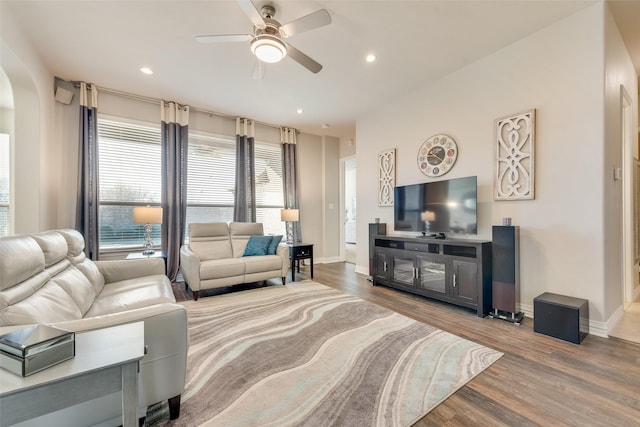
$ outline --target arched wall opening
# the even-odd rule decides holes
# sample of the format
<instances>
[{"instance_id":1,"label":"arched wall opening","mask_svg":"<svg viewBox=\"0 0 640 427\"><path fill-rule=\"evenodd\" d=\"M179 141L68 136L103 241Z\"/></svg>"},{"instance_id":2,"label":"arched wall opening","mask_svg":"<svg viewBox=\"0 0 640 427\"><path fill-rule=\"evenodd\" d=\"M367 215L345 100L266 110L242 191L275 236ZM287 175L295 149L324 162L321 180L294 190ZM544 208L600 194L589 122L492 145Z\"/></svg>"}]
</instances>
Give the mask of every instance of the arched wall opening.
<instances>
[{"instance_id":1,"label":"arched wall opening","mask_svg":"<svg viewBox=\"0 0 640 427\"><path fill-rule=\"evenodd\" d=\"M36 86L26 67L4 42L0 42L1 52L0 62L13 96L11 152L10 170L12 194L11 198L13 218L12 233L34 232L40 230L41 194L41 178L40 162L41 142L40 131L41 124L39 99Z\"/></svg>"}]
</instances>

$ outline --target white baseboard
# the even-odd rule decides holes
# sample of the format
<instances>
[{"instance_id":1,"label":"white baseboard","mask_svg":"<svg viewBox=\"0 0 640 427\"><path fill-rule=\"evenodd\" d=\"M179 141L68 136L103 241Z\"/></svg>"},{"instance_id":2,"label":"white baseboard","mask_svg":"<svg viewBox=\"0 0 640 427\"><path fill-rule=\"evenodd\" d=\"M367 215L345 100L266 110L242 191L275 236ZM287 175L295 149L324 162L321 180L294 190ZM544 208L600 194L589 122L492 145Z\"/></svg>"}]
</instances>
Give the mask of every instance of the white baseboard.
<instances>
[{"instance_id":1,"label":"white baseboard","mask_svg":"<svg viewBox=\"0 0 640 427\"><path fill-rule=\"evenodd\" d=\"M609 318L606 323L607 329L607 331L612 330L617 324L621 319L624 314L624 305L620 305Z\"/></svg>"},{"instance_id":2,"label":"white baseboard","mask_svg":"<svg viewBox=\"0 0 640 427\"><path fill-rule=\"evenodd\" d=\"M368 276L369 276L369 270L368 266L364 266L356 265L355 270L356 273L362 274Z\"/></svg>"},{"instance_id":3,"label":"white baseboard","mask_svg":"<svg viewBox=\"0 0 640 427\"><path fill-rule=\"evenodd\" d=\"M341 261L339 256L337 257L330 257L318 258L314 258L314 263L319 264L323 264L340 262Z\"/></svg>"},{"instance_id":4,"label":"white baseboard","mask_svg":"<svg viewBox=\"0 0 640 427\"><path fill-rule=\"evenodd\" d=\"M533 307L532 305L524 304L519 304L516 309L524 314L524 316L533 319Z\"/></svg>"}]
</instances>

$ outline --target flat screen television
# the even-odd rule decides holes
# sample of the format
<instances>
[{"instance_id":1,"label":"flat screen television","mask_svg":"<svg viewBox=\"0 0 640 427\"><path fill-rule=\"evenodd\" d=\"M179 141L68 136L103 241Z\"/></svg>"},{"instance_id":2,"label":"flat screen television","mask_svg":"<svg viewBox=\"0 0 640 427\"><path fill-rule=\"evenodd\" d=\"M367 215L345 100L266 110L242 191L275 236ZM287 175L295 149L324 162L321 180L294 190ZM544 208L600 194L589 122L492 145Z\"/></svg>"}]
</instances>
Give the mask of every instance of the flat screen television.
<instances>
[{"instance_id":1,"label":"flat screen television","mask_svg":"<svg viewBox=\"0 0 640 427\"><path fill-rule=\"evenodd\" d=\"M439 237L444 237L444 233L463 234L477 234L477 176L467 177L395 187L394 192L394 231L420 232L426 235L435 235Z\"/></svg>"}]
</instances>

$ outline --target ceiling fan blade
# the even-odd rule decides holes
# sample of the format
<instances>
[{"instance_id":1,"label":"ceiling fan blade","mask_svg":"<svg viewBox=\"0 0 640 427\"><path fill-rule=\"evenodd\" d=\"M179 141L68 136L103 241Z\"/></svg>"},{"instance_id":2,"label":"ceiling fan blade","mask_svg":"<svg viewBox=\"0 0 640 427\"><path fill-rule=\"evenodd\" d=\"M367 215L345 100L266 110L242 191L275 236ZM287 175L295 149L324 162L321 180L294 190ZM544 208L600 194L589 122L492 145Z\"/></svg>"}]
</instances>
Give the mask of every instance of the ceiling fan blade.
<instances>
[{"instance_id":1,"label":"ceiling fan blade","mask_svg":"<svg viewBox=\"0 0 640 427\"><path fill-rule=\"evenodd\" d=\"M317 62L308 56L289 44L286 44L287 51L287 55L304 67L314 73L318 73L323 68L322 65Z\"/></svg>"},{"instance_id":2,"label":"ceiling fan blade","mask_svg":"<svg viewBox=\"0 0 640 427\"><path fill-rule=\"evenodd\" d=\"M321 9L297 19L281 26L280 30L284 37L290 37L296 34L330 24L332 22L331 17L325 9Z\"/></svg>"},{"instance_id":3,"label":"ceiling fan blade","mask_svg":"<svg viewBox=\"0 0 640 427\"><path fill-rule=\"evenodd\" d=\"M243 42L251 40L253 36L249 34L226 34L224 35L207 35L197 36L196 40L201 43L209 43L232 42Z\"/></svg>"},{"instance_id":4,"label":"ceiling fan blade","mask_svg":"<svg viewBox=\"0 0 640 427\"><path fill-rule=\"evenodd\" d=\"M259 10L254 5L251 0L237 0L237 2L243 11L249 18L253 24L255 26L259 28L264 28L266 24Z\"/></svg>"},{"instance_id":5,"label":"ceiling fan blade","mask_svg":"<svg viewBox=\"0 0 640 427\"><path fill-rule=\"evenodd\" d=\"M264 77L266 71L267 65L267 64L257 58L255 58L253 73L252 78L255 80L262 80Z\"/></svg>"}]
</instances>

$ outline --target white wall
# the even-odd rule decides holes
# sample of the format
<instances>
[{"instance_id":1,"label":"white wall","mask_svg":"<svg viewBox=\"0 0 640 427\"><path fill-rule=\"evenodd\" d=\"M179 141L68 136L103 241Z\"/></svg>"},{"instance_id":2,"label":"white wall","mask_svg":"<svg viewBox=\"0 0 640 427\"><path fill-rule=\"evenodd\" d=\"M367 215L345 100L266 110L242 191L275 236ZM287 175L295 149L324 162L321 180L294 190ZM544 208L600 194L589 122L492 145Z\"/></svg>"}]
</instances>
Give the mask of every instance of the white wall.
<instances>
[{"instance_id":1,"label":"white wall","mask_svg":"<svg viewBox=\"0 0 640 427\"><path fill-rule=\"evenodd\" d=\"M297 136L298 154L298 161L300 209L300 217L303 242L314 244L314 262L332 262L339 260L340 250L340 240L339 236L340 224L339 208L340 204L339 139L332 137L324 137L307 134L301 134Z\"/></svg>"},{"instance_id":2,"label":"white wall","mask_svg":"<svg viewBox=\"0 0 640 427\"><path fill-rule=\"evenodd\" d=\"M340 147L338 138L327 136L323 136L323 143L324 174L323 185L324 204L323 209L324 213L323 230L323 243L324 249L322 254L324 262L337 262L340 258L340 251L341 247L340 234L340 224L343 217L340 210L341 203L340 196Z\"/></svg>"},{"instance_id":3,"label":"white wall","mask_svg":"<svg viewBox=\"0 0 640 427\"><path fill-rule=\"evenodd\" d=\"M55 198L58 181L60 175L57 167L60 155L57 149L60 141L55 140L53 84L53 78L38 56L36 51L24 33L16 24L10 11L3 6L0 15L0 62L11 84L14 97L14 147L15 223L14 231L18 233L38 231L52 227L56 222Z\"/></svg>"},{"instance_id":4,"label":"white wall","mask_svg":"<svg viewBox=\"0 0 640 427\"><path fill-rule=\"evenodd\" d=\"M605 250L614 250L613 244L604 245L606 237L603 176L609 177L610 167L604 165L604 5L598 3L437 81L402 97L357 122L358 240L367 241L367 225L377 216L392 229L394 209L377 206L376 158L379 151L397 146L397 185L430 181L419 170L416 163L417 150L423 141L437 133L447 133L457 140L460 153L454 169L444 179L473 175L478 176L478 238L491 239L491 225L499 224L502 217L513 217L513 224L521 226L521 302L523 310L531 311L533 298L546 291L589 299L591 320L602 323L611 313L611 307L604 306ZM494 144L494 119L524 111L536 108L536 200L493 202ZM367 245L358 245L357 271L367 272Z\"/></svg>"}]
</instances>

